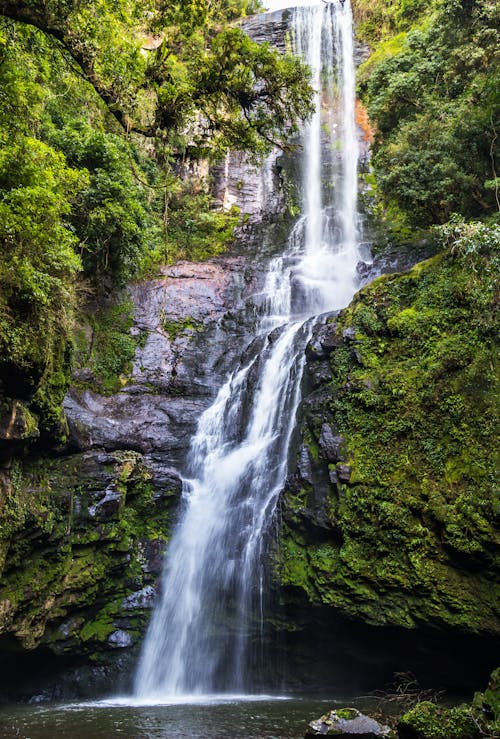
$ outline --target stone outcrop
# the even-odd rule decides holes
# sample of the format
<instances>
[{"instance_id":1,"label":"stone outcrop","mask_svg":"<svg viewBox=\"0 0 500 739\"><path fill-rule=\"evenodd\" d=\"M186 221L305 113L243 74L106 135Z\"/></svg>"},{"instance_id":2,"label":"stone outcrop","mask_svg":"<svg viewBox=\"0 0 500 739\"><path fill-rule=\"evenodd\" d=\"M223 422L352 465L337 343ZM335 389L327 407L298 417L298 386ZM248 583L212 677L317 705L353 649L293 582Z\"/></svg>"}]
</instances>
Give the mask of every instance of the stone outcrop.
<instances>
[{"instance_id":1,"label":"stone outcrop","mask_svg":"<svg viewBox=\"0 0 500 739\"><path fill-rule=\"evenodd\" d=\"M395 739L396 735L388 726L382 725L374 719L353 708L344 708L333 710L316 720L310 722L309 726L305 734L306 739L310 737L319 736L333 736L346 739L375 739L380 738Z\"/></svg>"},{"instance_id":2,"label":"stone outcrop","mask_svg":"<svg viewBox=\"0 0 500 739\"><path fill-rule=\"evenodd\" d=\"M157 452L166 454L170 464L179 464L184 458L197 420L214 395L237 352L244 335L243 318L245 303L254 288L255 276L250 274L244 258L223 259L202 264L182 263L166 268L162 278L132 286L131 293L134 305L134 322L131 332L142 333L144 340L137 350L132 370L120 392L105 398L91 387L72 389L65 400L64 407L69 424L71 445L81 450L96 448L115 449L131 448L145 454Z\"/></svg>"}]
</instances>

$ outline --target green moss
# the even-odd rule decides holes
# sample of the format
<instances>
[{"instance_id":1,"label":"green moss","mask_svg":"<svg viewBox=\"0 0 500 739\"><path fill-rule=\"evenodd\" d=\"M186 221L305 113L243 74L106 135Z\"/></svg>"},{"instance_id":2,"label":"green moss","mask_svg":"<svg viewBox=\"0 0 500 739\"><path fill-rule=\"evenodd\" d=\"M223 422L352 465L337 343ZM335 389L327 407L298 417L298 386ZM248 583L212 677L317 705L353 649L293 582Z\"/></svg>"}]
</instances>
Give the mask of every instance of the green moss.
<instances>
[{"instance_id":1,"label":"green moss","mask_svg":"<svg viewBox=\"0 0 500 739\"><path fill-rule=\"evenodd\" d=\"M174 341L178 336L182 335L191 336L195 332L201 331L204 327L202 322L188 316L182 319L176 321L171 319L164 318L162 322L162 328L167 334L170 340Z\"/></svg>"},{"instance_id":2,"label":"green moss","mask_svg":"<svg viewBox=\"0 0 500 739\"><path fill-rule=\"evenodd\" d=\"M300 511L317 499L317 492L302 484L284 495L281 580L295 601L300 590L307 601L332 605L346 614L376 624L394 624L410 627L425 623L475 632L499 632L500 623L495 527L496 485L492 448L496 435L498 370L495 341L498 329L494 312L494 282L499 266L490 247L445 251L418 265L407 274L383 276L361 291L338 319L338 337L347 327L355 327L355 345L348 339L330 357L331 382L304 405L303 439L311 450L319 443L322 424L326 422L347 441L350 481L329 486L320 514L331 524L331 533L315 537ZM316 478L323 481L334 468L312 453Z\"/></svg>"},{"instance_id":3,"label":"green moss","mask_svg":"<svg viewBox=\"0 0 500 739\"><path fill-rule=\"evenodd\" d=\"M149 540L165 540L170 520L169 495L154 500L150 472L143 466L141 455L132 451L114 452L105 466L98 465L92 455L78 455L54 460L40 459L23 466L18 462L13 467L11 492L0 514L0 551L3 555L0 589L0 630L16 638L23 647L31 649L44 642L58 651L92 655L95 650L113 648L107 642L109 634L117 628L115 621L127 619L137 632L144 628L147 613L123 611L121 603L127 595L151 583L152 577L144 568L144 548ZM101 520L90 515L89 510L110 484L121 492L121 503L114 517Z\"/></svg>"},{"instance_id":4,"label":"green moss","mask_svg":"<svg viewBox=\"0 0 500 739\"><path fill-rule=\"evenodd\" d=\"M464 705L453 708L446 708L438 706L430 702L425 701L418 704L403 716L398 725L398 732L401 739L479 739L482 733L473 718L470 707Z\"/></svg>"},{"instance_id":5,"label":"green moss","mask_svg":"<svg viewBox=\"0 0 500 739\"><path fill-rule=\"evenodd\" d=\"M342 708L344 709L339 709L335 711L338 718L350 721L354 719L359 715L359 711L357 709L349 708Z\"/></svg>"},{"instance_id":6,"label":"green moss","mask_svg":"<svg viewBox=\"0 0 500 739\"><path fill-rule=\"evenodd\" d=\"M81 630L79 636L82 641L86 642L92 640L100 642L106 641L110 635L116 628L113 623L112 616L108 609L103 609L100 613L98 617L91 621L88 621Z\"/></svg>"},{"instance_id":7,"label":"green moss","mask_svg":"<svg viewBox=\"0 0 500 739\"><path fill-rule=\"evenodd\" d=\"M376 50L358 69L358 73L360 81L366 81L374 71L375 67L383 61L399 53L405 46L407 33L402 32L378 44Z\"/></svg>"},{"instance_id":8,"label":"green moss","mask_svg":"<svg viewBox=\"0 0 500 739\"><path fill-rule=\"evenodd\" d=\"M116 393L127 383L137 348L144 345L147 336L146 332L131 333L134 315L134 305L129 297L121 298L115 302L100 308L88 316L89 330L85 331L81 326L76 333L76 342L78 347L77 362L79 366L88 368L95 379L92 383L77 381L76 386L88 386L104 394Z\"/></svg>"}]
</instances>

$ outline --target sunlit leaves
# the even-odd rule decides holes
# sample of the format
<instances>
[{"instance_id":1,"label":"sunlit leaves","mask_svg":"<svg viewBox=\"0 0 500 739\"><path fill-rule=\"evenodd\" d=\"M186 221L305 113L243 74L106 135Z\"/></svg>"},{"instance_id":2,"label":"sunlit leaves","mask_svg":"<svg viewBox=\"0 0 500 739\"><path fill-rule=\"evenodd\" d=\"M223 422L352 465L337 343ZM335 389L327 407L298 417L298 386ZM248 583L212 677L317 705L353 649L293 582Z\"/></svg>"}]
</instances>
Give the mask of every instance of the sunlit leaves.
<instances>
[{"instance_id":1,"label":"sunlit leaves","mask_svg":"<svg viewBox=\"0 0 500 739\"><path fill-rule=\"evenodd\" d=\"M470 216L488 215L496 208L495 189L484 184L495 179L498 165L498 123L500 116L499 83L497 59L500 38L498 28L498 8L487 2L453 0L453 2L437 2L430 5L431 14L421 29L408 33L393 55L380 61L369 77L365 74L362 83L370 113L379 128L373 161L380 190L389 204L403 209L411 226L422 226L446 221L454 211Z\"/></svg>"}]
</instances>

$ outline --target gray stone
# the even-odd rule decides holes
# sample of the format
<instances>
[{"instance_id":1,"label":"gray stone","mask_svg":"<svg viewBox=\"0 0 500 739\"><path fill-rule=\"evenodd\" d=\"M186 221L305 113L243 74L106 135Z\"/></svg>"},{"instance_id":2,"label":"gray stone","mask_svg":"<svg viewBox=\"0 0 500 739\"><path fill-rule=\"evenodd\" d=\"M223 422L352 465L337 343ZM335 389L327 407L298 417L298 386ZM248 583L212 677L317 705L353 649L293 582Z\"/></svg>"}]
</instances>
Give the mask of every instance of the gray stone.
<instances>
[{"instance_id":1,"label":"gray stone","mask_svg":"<svg viewBox=\"0 0 500 739\"><path fill-rule=\"evenodd\" d=\"M347 708L343 709L333 710L329 713L310 723L305 735L305 738L322 735L327 736L344 737L347 739L376 739L378 738L395 739L395 734L388 726L382 725L372 718L353 708Z\"/></svg>"},{"instance_id":2,"label":"gray stone","mask_svg":"<svg viewBox=\"0 0 500 739\"><path fill-rule=\"evenodd\" d=\"M122 601L122 606L125 610L146 609L152 609L156 595L156 591L152 586L148 585L141 590L131 594Z\"/></svg>"},{"instance_id":3,"label":"gray stone","mask_svg":"<svg viewBox=\"0 0 500 739\"><path fill-rule=\"evenodd\" d=\"M313 336L306 349L306 355L308 359L324 359L328 358L334 349L342 345L343 342L342 337L337 334L337 325L335 321L331 321L315 327L313 332Z\"/></svg>"},{"instance_id":4,"label":"gray stone","mask_svg":"<svg viewBox=\"0 0 500 739\"><path fill-rule=\"evenodd\" d=\"M132 637L129 632L119 629L111 634L108 638L108 643L113 646L119 648L126 648L132 645L133 642Z\"/></svg>"},{"instance_id":5,"label":"gray stone","mask_svg":"<svg viewBox=\"0 0 500 739\"><path fill-rule=\"evenodd\" d=\"M341 436L334 434L329 424L324 423L322 426L319 442L320 447L323 453L324 458L329 462L345 462L347 458L347 449L345 439Z\"/></svg>"},{"instance_id":6,"label":"gray stone","mask_svg":"<svg viewBox=\"0 0 500 739\"><path fill-rule=\"evenodd\" d=\"M312 472L312 468L310 456L307 446L302 445L299 452L298 459L298 469L301 479L311 484L313 483Z\"/></svg>"},{"instance_id":7,"label":"gray stone","mask_svg":"<svg viewBox=\"0 0 500 739\"><path fill-rule=\"evenodd\" d=\"M253 313L246 314L248 300L262 285L264 266L251 263L243 256L225 257L202 263L183 262L163 268L161 277L132 286L130 291L134 306L133 333L145 336L145 340L137 349L132 371L126 384L115 395L103 396L95 389L71 389L64 402L64 409L69 423L71 448L86 452L98 448L109 453L119 449L132 449L155 459L153 472L159 479L164 469L177 470L183 463L190 440L201 414L210 403L228 372L233 366L253 327Z\"/></svg>"},{"instance_id":8,"label":"gray stone","mask_svg":"<svg viewBox=\"0 0 500 739\"><path fill-rule=\"evenodd\" d=\"M355 336L356 332L354 327L350 326L343 331L342 335L345 341L347 342L351 342L355 341Z\"/></svg>"},{"instance_id":9,"label":"gray stone","mask_svg":"<svg viewBox=\"0 0 500 739\"><path fill-rule=\"evenodd\" d=\"M163 556L165 551L166 543L164 539L154 539L141 542L139 549L139 559L143 572L157 575L161 574L163 567Z\"/></svg>"},{"instance_id":10,"label":"gray stone","mask_svg":"<svg viewBox=\"0 0 500 739\"><path fill-rule=\"evenodd\" d=\"M339 480L343 482L349 482L351 477L351 468L348 464L338 463L336 466L336 473Z\"/></svg>"},{"instance_id":11,"label":"gray stone","mask_svg":"<svg viewBox=\"0 0 500 739\"><path fill-rule=\"evenodd\" d=\"M89 515L94 518L100 521L107 521L119 518L119 512L123 502L123 497L121 492L117 490L113 484L105 491L105 496L94 505L89 507Z\"/></svg>"}]
</instances>

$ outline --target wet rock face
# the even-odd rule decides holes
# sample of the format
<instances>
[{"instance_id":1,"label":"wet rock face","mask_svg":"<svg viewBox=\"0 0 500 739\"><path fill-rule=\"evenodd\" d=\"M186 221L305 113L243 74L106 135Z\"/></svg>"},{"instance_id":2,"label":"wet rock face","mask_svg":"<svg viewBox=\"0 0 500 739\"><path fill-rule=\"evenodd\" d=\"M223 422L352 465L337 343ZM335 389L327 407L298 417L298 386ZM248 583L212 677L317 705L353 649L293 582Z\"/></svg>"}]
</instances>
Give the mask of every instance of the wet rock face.
<instances>
[{"instance_id":1,"label":"wet rock face","mask_svg":"<svg viewBox=\"0 0 500 739\"><path fill-rule=\"evenodd\" d=\"M132 368L118 393L101 395L91 372L80 368L64 403L71 438L57 457L16 462L15 471L8 460L1 470L0 511L6 496L14 496L20 511L25 511L0 540L0 657L8 649L36 656L50 652L50 666L88 659L106 666L119 655L135 657L155 600L166 546L178 508L181 490L180 472L186 468L190 440L198 420L250 339L255 319L254 296L262 285L265 266L242 255L217 259L203 264L181 263L164 269L160 278L130 287L135 310L132 332L142 335ZM117 676L106 668L98 678L113 683ZM65 671L63 694L71 695L69 672ZM59 695L57 677L47 695ZM77 677L74 689L84 696L82 682ZM0 695L11 688L0 681ZM274 248L279 248L279 240L272 239Z\"/></svg>"},{"instance_id":2,"label":"wet rock face","mask_svg":"<svg viewBox=\"0 0 500 739\"><path fill-rule=\"evenodd\" d=\"M71 445L82 451L98 448L110 450L132 449L147 455L153 469L162 465L177 466L182 463L198 419L211 400L239 350L245 333L243 316L246 300L254 287L257 277L249 272L244 257L227 258L202 264L182 263L164 269L162 278L131 287L131 293L135 306L134 331L140 331L147 339L137 350L132 373L119 393L105 397L90 389L79 391L72 388L65 401L64 406L70 429Z\"/></svg>"},{"instance_id":3,"label":"wet rock face","mask_svg":"<svg viewBox=\"0 0 500 739\"><path fill-rule=\"evenodd\" d=\"M100 655L108 648L124 648L136 643L147 619L156 593L156 581L172 515L180 494L180 481L172 469L161 495L154 489L153 476L139 453L128 451L109 453L102 450L93 450L54 460L35 460L18 473L17 486L29 492L30 508L25 520L20 521L9 542L8 555L2 563L2 579L0 587L0 651L5 643L14 641L27 650L45 646L58 655Z\"/></svg>"}]
</instances>

